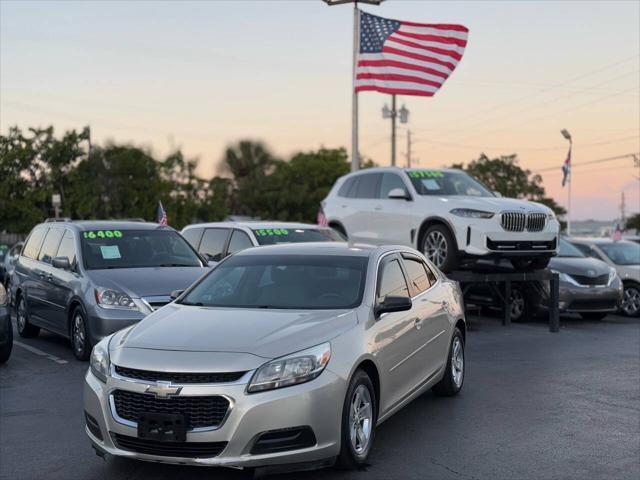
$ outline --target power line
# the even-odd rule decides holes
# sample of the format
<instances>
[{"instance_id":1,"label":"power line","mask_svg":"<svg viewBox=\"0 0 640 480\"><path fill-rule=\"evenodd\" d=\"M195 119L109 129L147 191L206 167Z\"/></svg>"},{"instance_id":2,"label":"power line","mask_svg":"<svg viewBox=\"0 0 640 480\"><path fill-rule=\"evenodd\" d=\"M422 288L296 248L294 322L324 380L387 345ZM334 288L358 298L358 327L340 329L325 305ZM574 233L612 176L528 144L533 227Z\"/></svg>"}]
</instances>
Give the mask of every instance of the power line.
<instances>
[{"instance_id":1,"label":"power line","mask_svg":"<svg viewBox=\"0 0 640 480\"><path fill-rule=\"evenodd\" d=\"M584 162L574 163L570 164L572 169L580 166L613 161L629 158L634 158L635 155L638 155L638 153L630 153L626 154L616 156L598 159L593 160ZM555 170L559 170L561 168L559 167L550 167L533 171L534 173L538 173Z\"/></svg>"}]
</instances>

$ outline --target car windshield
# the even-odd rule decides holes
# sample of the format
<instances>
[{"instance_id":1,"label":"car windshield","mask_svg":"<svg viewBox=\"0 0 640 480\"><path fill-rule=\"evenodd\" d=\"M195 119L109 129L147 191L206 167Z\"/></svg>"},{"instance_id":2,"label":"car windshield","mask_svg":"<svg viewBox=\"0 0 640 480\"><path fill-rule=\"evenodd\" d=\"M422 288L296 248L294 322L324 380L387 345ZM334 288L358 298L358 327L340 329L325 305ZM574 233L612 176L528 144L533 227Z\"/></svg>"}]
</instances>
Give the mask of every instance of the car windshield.
<instances>
[{"instance_id":1,"label":"car windshield","mask_svg":"<svg viewBox=\"0 0 640 480\"><path fill-rule=\"evenodd\" d=\"M87 269L139 268L180 266L189 267L201 267L202 263L199 257L183 238L177 232L170 230L134 230L102 229L100 230L85 231L80 233L84 264Z\"/></svg>"},{"instance_id":2,"label":"car windshield","mask_svg":"<svg viewBox=\"0 0 640 480\"><path fill-rule=\"evenodd\" d=\"M597 245L612 262L618 265L640 265L640 244L636 244L631 242L614 242L610 243L602 243Z\"/></svg>"},{"instance_id":3,"label":"car windshield","mask_svg":"<svg viewBox=\"0 0 640 480\"><path fill-rule=\"evenodd\" d=\"M585 255L576 247L568 242L564 240L560 240L559 254L557 255L560 257L585 257Z\"/></svg>"},{"instance_id":4,"label":"car windshield","mask_svg":"<svg viewBox=\"0 0 640 480\"><path fill-rule=\"evenodd\" d=\"M361 303L365 284L367 259L363 257L332 255L239 255L228 258L220 264L188 293L179 303L189 305L244 308L303 309L341 309L354 308Z\"/></svg>"},{"instance_id":5,"label":"car windshield","mask_svg":"<svg viewBox=\"0 0 640 480\"><path fill-rule=\"evenodd\" d=\"M495 196L492 192L479 182L463 172L458 172L434 170L410 170L406 172L410 179L417 193L421 195L425 195L448 196L453 195L483 197L491 197Z\"/></svg>"},{"instance_id":6,"label":"car windshield","mask_svg":"<svg viewBox=\"0 0 640 480\"><path fill-rule=\"evenodd\" d=\"M286 243L321 242L330 241L344 241L345 239L331 229L325 228L265 228L261 229L251 229L260 245L268 245Z\"/></svg>"}]
</instances>

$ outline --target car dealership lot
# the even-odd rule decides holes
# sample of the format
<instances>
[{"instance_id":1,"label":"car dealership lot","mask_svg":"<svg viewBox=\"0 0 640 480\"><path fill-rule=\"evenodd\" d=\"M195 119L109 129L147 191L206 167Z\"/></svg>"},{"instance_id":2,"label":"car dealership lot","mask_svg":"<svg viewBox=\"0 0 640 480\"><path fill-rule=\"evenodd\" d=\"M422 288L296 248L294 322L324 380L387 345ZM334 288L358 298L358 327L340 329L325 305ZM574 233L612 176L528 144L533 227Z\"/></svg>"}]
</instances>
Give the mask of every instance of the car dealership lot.
<instances>
[{"instance_id":1,"label":"car dealership lot","mask_svg":"<svg viewBox=\"0 0 640 480\"><path fill-rule=\"evenodd\" d=\"M379 428L367 473L327 471L283 475L287 479L362 478L380 479L469 478L637 478L640 473L638 456L640 424L640 320L611 316L600 322L590 322L574 317L562 317L560 334L548 333L545 322L499 326L499 318L471 318L467 350L467 374L463 393L453 400L439 398L429 393L407 406ZM0 478L51 479L108 479L243 478L237 471L154 464L111 458L106 462L95 456L85 435L82 413L82 380L88 364L75 361L66 341L44 331L37 339L18 339L11 359L0 370Z\"/></svg>"}]
</instances>

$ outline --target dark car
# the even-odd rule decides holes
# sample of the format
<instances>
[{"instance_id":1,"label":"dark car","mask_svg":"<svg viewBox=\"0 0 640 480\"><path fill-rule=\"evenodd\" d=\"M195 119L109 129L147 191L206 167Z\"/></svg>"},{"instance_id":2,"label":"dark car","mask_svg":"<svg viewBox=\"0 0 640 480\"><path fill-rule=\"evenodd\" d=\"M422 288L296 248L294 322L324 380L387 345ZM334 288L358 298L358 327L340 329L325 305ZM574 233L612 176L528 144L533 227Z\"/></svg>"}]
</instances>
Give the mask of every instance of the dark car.
<instances>
[{"instance_id":1,"label":"dark car","mask_svg":"<svg viewBox=\"0 0 640 480\"><path fill-rule=\"evenodd\" d=\"M180 234L171 228L153 223L102 221L41 223L32 230L18 259L11 280L11 294L16 311L18 333L23 337L33 337L43 328L71 339L74 355L81 360L88 359L92 346L107 335L137 322L156 309L170 302L172 291L184 290L207 271L203 259Z\"/></svg>"},{"instance_id":2,"label":"dark car","mask_svg":"<svg viewBox=\"0 0 640 480\"><path fill-rule=\"evenodd\" d=\"M0 364L5 363L9 358L12 350L13 340L13 333L10 314L10 311L8 303L8 296L3 286L0 283Z\"/></svg>"}]
</instances>

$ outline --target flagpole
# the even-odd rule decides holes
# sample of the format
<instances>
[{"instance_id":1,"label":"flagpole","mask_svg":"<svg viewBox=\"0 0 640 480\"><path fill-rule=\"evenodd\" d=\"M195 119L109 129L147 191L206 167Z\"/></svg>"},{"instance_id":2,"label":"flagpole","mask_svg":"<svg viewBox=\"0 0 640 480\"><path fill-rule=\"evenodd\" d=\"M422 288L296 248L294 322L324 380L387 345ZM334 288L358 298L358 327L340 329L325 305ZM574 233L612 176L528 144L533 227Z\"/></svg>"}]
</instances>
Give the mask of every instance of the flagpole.
<instances>
[{"instance_id":1,"label":"flagpole","mask_svg":"<svg viewBox=\"0 0 640 480\"><path fill-rule=\"evenodd\" d=\"M358 171L360 164L359 160L358 137L358 95L356 91L357 56L359 48L359 19L360 15L357 6L357 0L354 3L354 23L353 30L354 34L353 39L353 60L352 111L352 148L351 171Z\"/></svg>"},{"instance_id":2,"label":"flagpole","mask_svg":"<svg viewBox=\"0 0 640 480\"><path fill-rule=\"evenodd\" d=\"M568 196L567 219L567 236L571 237L571 191L572 175L571 162L569 166L568 179ZM570 138L570 150L572 154L572 141Z\"/></svg>"}]
</instances>

